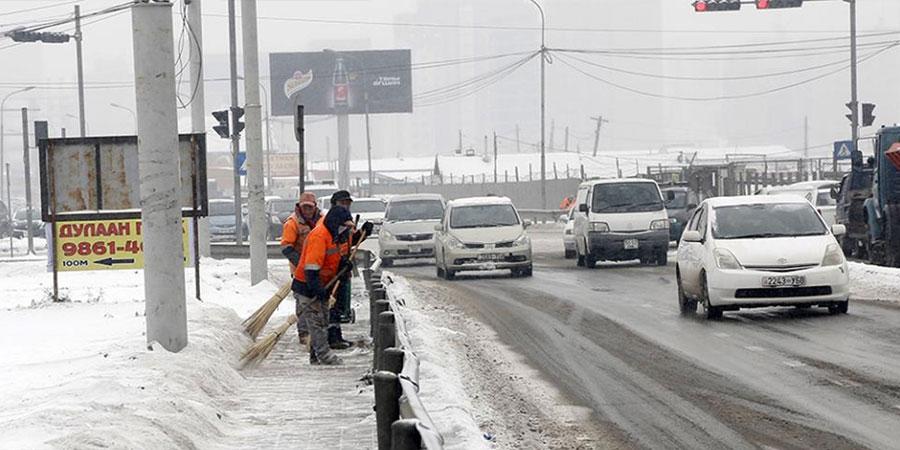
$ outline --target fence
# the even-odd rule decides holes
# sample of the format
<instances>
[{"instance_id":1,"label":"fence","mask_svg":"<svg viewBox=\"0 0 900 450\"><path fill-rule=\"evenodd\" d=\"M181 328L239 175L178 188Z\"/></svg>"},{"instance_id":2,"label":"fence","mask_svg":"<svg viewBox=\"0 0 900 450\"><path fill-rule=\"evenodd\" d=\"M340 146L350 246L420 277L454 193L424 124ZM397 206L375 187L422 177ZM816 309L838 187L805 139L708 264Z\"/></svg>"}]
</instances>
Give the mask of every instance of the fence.
<instances>
[{"instance_id":1,"label":"fence","mask_svg":"<svg viewBox=\"0 0 900 450\"><path fill-rule=\"evenodd\" d=\"M408 450L424 448L430 450L439 450L443 448L443 438L437 430L419 396L419 361L412 349L403 318L397 311L396 302L389 299L383 281L390 281L389 277L383 280L377 262L373 266L370 252L364 252L361 256L362 275L369 293L371 325L370 334L374 339L373 365L375 392L376 427L379 450Z\"/></svg>"}]
</instances>

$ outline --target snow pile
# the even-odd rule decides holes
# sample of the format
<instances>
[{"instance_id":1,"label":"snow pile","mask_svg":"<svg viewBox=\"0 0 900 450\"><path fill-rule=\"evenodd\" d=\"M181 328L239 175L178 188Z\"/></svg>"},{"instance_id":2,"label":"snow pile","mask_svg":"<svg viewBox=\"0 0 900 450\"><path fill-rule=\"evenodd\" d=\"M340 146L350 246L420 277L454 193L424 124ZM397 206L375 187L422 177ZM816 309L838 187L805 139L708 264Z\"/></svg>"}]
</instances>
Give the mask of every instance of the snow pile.
<instances>
[{"instance_id":1,"label":"snow pile","mask_svg":"<svg viewBox=\"0 0 900 450\"><path fill-rule=\"evenodd\" d=\"M12 255L15 257L21 257L29 255L28 254L27 238L12 238ZM34 251L39 255L46 255L47 246L44 238L35 237L33 240ZM10 255L10 237L5 237L0 239L0 258L8 258Z\"/></svg>"},{"instance_id":2,"label":"snow pile","mask_svg":"<svg viewBox=\"0 0 900 450\"><path fill-rule=\"evenodd\" d=\"M414 352L420 360L420 387L419 396L444 439L446 449L486 449L490 448L483 436L472 413L473 407L465 390L458 360L460 356L446 343L460 333L449 329L437 326L428 315L411 308L398 305L398 313L403 317ZM410 306L418 300L406 279L386 271L383 278L393 281L385 284L390 298Z\"/></svg>"},{"instance_id":3,"label":"snow pile","mask_svg":"<svg viewBox=\"0 0 900 450\"><path fill-rule=\"evenodd\" d=\"M854 262L850 262L851 294L851 298L856 299L871 300L900 303L900 269L895 268L883 267Z\"/></svg>"},{"instance_id":4,"label":"snow pile","mask_svg":"<svg viewBox=\"0 0 900 450\"><path fill-rule=\"evenodd\" d=\"M189 347L174 355L155 345L148 348L144 334L143 272L131 271L60 273L61 296L68 301L56 304L50 301L51 278L43 261L29 261L0 264L0 367L4 382L0 386L0 448L91 447L141 448L210 447L228 443L225 437L243 424L231 422L227 414L233 395L246 381L235 368L238 357L250 342L240 331L241 317L261 304L277 288L267 283L248 288L246 261L217 261L204 258L202 279L203 303L193 299L193 280L187 275Z\"/></svg>"}]
</instances>

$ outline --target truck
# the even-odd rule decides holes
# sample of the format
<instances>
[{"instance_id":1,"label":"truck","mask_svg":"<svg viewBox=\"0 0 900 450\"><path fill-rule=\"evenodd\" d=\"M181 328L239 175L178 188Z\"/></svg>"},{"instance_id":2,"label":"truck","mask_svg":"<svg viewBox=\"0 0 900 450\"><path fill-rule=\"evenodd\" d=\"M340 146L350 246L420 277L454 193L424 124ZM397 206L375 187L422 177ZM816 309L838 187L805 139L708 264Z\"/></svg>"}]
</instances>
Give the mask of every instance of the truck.
<instances>
[{"instance_id":1,"label":"truck","mask_svg":"<svg viewBox=\"0 0 900 450\"><path fill-rule=\"evenodd\" d=\"M896 156L900 149L900 126L881 127L876 135L872 187L872 195L864 201L867 229L866 252L871 263L893 267L900 267L900 162Z\"/></svg>"},{"instance_id":2,"label":"truck","mask_svg":"<svg viewBox=\"0 0 900 450\"><path fill-rule=\"evenodd\" d=\"M868 229L864 204L865 200L871 196L874 158L870 157L864 165L862 161L862 152L857 151L852 154L852 170L844 175L839 185L831 189L831 196L835 201L835 223L844 225L848 232L839 238L845 256L863 259L867 258L866 250L868 239Z\"/></svg>"}]
</instances>

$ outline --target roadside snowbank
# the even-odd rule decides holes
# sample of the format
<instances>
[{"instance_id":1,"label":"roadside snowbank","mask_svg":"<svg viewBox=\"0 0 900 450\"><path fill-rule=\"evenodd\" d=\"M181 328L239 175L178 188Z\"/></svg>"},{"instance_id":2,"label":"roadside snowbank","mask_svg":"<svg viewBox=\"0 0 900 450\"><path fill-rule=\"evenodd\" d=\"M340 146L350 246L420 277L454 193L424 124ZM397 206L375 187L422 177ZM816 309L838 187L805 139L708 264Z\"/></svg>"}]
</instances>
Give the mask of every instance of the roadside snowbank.
<instances>
[{"instance_id":1,"label":"roadside snowbank","mask_svg":"<svg viewBox=\"0 0 900 450\"><path fill-rule=\"evenodd\" d=\"M202 279L203 304L193 298L193 280L187 270L189 347L174 355L155 345L148 348L144 335L143 272L134 271L61 273L61 296L69 300L58 304L50 301L51 280L43 261L0 263L0 372L5 383L0 384L0 448L97 447L137 448L220 447L224 436L243 425L231 422L226 413L232 395L246 380L234 367L238 356L250 342L239 330L242 317L266 300L277 287L265 282L250 289L246 276L248 262L204 259Z\"/></svg>"},{"instance_id":2,"label":"roadside snowbank","mask_svg":"<svg viewBox=\"0 0 900 450\"><path fill-rule=\"evenodd\" d=\"M900 269L876 266L862 263L850 262L851 294L851 298L856 299L900 303Z\"/></svg>"},{"instance_id":3,"label":"roadside snowbank","mask_svg":"<svg viewBox=\"0 0 900 450\"><path fill-rule=\"evenodd\" d=\"M458 449L490 449L472 413L473 407L465 390L458 360L461 356L447 343L460 333L449 329L437 326L428 315L410 307L399 306L399 313L403 316L413 349L420 360L420 390L419 395L428 412L445 441L445 448L449 450ZM416 295L405 278L386 271L384 277L390 277L392 283L385 285L390 297L411 306L417 302Z\"/></svg>"}]
</instances>

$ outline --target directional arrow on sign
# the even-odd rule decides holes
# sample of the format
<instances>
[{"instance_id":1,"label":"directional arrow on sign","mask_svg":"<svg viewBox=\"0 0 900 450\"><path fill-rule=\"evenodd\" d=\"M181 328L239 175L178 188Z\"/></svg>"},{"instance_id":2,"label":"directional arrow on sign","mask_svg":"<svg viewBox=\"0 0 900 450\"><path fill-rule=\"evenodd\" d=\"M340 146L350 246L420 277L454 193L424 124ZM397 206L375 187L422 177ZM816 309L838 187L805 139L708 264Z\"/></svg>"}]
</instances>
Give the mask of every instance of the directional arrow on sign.
<instances>
[{"instance_id":1,"label":"directional arrow on sign","mask_svg":"<svg viewBox=\"0 0 900 450\"><path fill-rule=\"evenodd\" d=\"M117 264L132 264L136 261L133 259L121 259L105 258L107 259L97 260L94 263L110 266Z\"/></svg>"}]
</instances>

